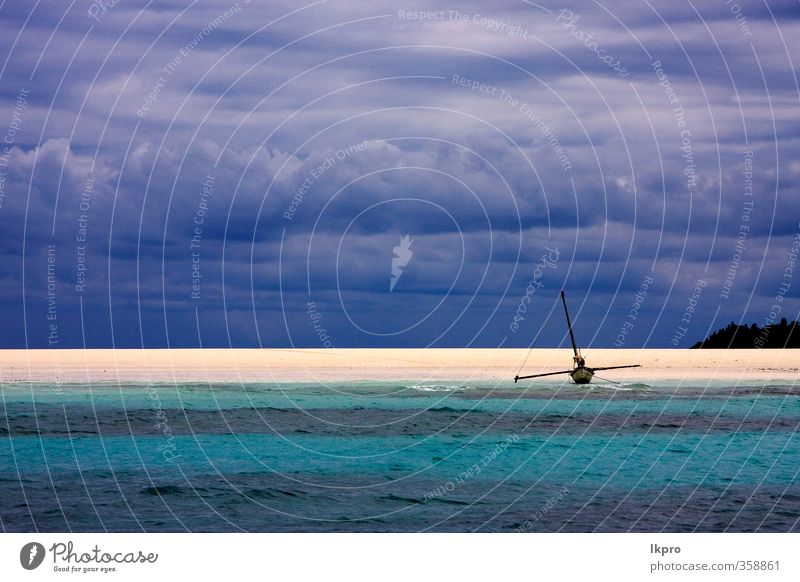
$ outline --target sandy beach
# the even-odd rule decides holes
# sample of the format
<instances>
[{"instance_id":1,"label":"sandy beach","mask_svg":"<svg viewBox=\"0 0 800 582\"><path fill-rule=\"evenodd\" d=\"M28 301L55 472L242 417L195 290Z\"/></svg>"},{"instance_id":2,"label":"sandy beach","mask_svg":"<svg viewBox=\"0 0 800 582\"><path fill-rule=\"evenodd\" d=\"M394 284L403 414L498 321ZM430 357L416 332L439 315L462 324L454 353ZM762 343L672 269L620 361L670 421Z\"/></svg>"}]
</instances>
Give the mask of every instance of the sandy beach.
<instances>
[{"instance_id":1,"label":"sandy beach","mask_svg":"<svg viewBox=\"0 0 800 582\"><path fill-rule=\"evenodd\" d=\"M272 382L307 382L331 380L390 380L394 379L500 381L513 379L528 355L524 349L172 349L168 350L0 350L0 382L125 382L140 381L163 382ZM643 368L611 371L602 374L623 381L703 379L740 381L763 380L800 381L800 350L688 350L656 349L634 350L588 349L583 352L590 367L641 364ZM521 372L527 374L567 369L571 362L571 351L562 349L536 349L531 352Z\"/></svg>"}]
</instances>

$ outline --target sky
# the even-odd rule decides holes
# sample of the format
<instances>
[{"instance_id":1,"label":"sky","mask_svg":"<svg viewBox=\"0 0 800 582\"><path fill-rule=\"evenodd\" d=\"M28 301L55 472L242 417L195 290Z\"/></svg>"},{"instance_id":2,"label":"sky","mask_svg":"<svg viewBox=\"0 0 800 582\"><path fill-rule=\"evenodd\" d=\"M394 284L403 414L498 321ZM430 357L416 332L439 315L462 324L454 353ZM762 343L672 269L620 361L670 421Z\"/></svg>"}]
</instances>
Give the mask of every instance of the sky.
<instances>
[{"instance_id":1,"label":"sky","mask_svg":"<svg viewBox=\"0 0 800 582\"><path fill-rule=\"evenodd\" d=\"M687 347L731 321L761 324L798 317L800 282L800 102L800 4L795 0L504 2L200 1L50 0L0 4L0 348L326 347L553 347L569 345L559 294L565 289L578 342L583 347Z\"/></svg>"}]
</instances>

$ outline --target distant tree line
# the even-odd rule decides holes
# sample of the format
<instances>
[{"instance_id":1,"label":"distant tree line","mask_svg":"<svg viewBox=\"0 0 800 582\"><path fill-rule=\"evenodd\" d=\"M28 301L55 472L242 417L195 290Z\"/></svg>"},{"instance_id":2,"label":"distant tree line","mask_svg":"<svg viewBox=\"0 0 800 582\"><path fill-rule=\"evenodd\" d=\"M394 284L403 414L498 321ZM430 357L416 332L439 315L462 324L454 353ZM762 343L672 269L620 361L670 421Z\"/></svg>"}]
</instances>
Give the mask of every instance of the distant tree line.
<instances>
[{"instance_id":1,"label":"distant tree line","mask_svg":"<svg viewBox=\"0 0 800 582\"><path fill-rule=\"evenodd\" d=\"M704 340L692 345L691 349L706 348L715 349L766 348L800 348L800 332L797 321L788 322L784 317L780 323L771 324L762 328L754 323L750 325L739 325L732 322L727 326L714 332Z\"/></svg>"}]
</instances>

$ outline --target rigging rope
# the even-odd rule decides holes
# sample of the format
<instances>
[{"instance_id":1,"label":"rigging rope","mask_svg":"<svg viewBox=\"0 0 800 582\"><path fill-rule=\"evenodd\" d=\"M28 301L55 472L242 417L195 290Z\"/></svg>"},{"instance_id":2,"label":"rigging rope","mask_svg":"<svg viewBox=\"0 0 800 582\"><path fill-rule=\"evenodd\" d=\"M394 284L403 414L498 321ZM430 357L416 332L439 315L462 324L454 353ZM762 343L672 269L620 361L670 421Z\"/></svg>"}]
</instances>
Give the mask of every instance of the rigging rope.
<instances>
[{"instance_id":1,"label":"rigging rope","mask_svg":"<svg viewBox=\"0 0 800 582\"><path fill-rule=\"evenodd\" d=\"M535 343L535 338L532 342L528 352L525 358L516 375L517 376L519 376L527 361L533 349L533 347Z\"/></svg>"},{"instance_id":2,"label":"rigging rope","mask_svg":"<svg viewBox=\"0 0 800 582\"><path fill-rule=\"evenodd\" d=\"M595 378L606 382L610 382L610 383L619 385L623 384L623 382L619 382L600 377L595 374L594 377Z\"/></svg>"}]
</instances>

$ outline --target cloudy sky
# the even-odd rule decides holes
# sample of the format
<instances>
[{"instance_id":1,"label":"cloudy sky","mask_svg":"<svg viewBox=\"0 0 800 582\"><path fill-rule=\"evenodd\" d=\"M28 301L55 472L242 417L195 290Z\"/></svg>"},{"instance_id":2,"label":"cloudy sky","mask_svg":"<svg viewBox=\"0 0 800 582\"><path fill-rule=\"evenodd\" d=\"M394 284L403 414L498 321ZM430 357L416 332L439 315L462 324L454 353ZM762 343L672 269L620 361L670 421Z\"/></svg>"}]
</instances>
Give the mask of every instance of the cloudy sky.
<instances>
[{"instance_id":1,"label":"cloudy sky","mask_svg":"<svg viewBox=\"0 0 800 582\"><path fill-rule=\"evenodd\" d=\"M729 321L756 322L799 315L800 272L791 260L800 243L800 44L800 5L797 0L553 2L403 2L166 0L0 2L0 254L0 347L391 346L563 346L566 332L557 293L566 290L580 344L599 347L686 347Z\"/></svg>"}]
</instances>

